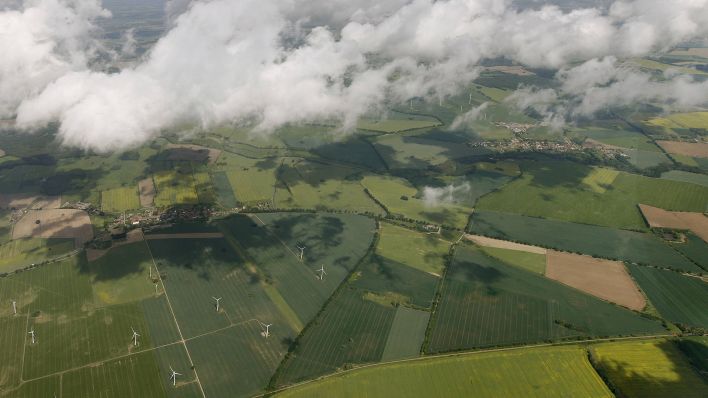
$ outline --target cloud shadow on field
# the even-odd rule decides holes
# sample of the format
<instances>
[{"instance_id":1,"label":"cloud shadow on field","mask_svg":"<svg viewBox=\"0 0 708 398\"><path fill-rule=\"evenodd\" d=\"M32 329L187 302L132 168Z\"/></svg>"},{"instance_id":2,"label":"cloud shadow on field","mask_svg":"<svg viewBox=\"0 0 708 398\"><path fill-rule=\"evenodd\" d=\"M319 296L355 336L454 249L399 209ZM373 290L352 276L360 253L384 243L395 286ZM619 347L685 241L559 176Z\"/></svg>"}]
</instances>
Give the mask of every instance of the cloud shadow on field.
<instances>
[{"instance_id":1,"label":"cloud shadow on field","mask_svg":"<svg viewBox=\"0 0 708 398\"><path fill-rule=\"evenodd\" d=\"M695 370L687 363L681 363L684 358L673 341L664 340L658 346L665 358L670 362L672 374L665 378L659 378L652 375L653 368L649 368L648 372L637 372L633 367L644 365L643 363L630 364L621 360L602 360L591 355L591 363L605 381L609 381L609 386L617 396L686 396L694 394L701 395L701 391L708 391L708 385ZM691 341L683 340L678 344L697 345L702 345ZM665 372L666 370L659 368L658 372ZM703 350L707 350L706 346L702 346ZM703 385L699 385L702 380Z\"/></svg>"},{"instance_id":2,"label":"cloud shadow on field","mask_svg":"<svg viewBox=\"0 0 708 398\"><path fill-rule=\"evenodd\" d=\"M464 275L468 281L477 281L486 285L492 284L507 276L496 268L483 266L469 261L457 261L454 266L456 269L456 273Z\"/></svg>"}]
</instances>

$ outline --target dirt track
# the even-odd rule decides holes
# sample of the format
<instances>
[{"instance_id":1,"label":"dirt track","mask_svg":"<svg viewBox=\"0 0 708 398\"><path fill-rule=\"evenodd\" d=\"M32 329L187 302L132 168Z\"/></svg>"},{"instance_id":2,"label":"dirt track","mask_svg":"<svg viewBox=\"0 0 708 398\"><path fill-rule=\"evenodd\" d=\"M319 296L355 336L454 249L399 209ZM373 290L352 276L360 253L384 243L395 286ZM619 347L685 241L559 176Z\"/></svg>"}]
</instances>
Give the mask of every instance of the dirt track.
<instances>
[{"instance_id":1,"label":"dirt track","mask_svg":"<svg viewBox=\"0 0 708 398\"><path fill-rule=\"evenodd\" d=\"M84 243L93 239L93 228L89 216L85 211L70 209L52 209L50 210L31 210L17 222L13 229L12 239L32 237L39 238L74 238L75 242L75 247L81 247Z\"/></svg>"},{"instance_id":2,"label":"dirt track","mask_svg":"<svg viewBox=\"0 0 708 398\"><path fill-rule=\"evenodd\" d=\"M645 299L634 282L629 275L622 262L599 259L587 256L548 250L547 257L546 277L557 281L605 300L621 305L634 310L642 310L646 304Z\"/></svg>"},{"instance_id":3,"label":"dirt track","mask_svg":"<svg viewBox=\"0 0 708 398\"><path fill-rule=\"evenodd\" d=\"M471 235L467 234L465 238L481 246L514 250L540 254L547 254L547 249L540 247L511 242L487 237L478 235Z\"/></svg>"}]
</instances>

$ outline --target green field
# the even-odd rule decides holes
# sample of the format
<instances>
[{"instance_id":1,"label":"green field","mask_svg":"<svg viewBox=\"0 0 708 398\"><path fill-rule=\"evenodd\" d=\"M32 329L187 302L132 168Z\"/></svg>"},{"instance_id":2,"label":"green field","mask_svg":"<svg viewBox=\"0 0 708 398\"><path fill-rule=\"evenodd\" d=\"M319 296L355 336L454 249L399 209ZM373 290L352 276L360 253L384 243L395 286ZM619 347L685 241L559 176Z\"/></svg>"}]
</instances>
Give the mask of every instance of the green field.
<instances>
[{"instance_id":1,"label":"green field","mask_svg":"<svg viewBox=\"0 0 708 398\"><path fill-rule=\"evenodd\" d=\"M6 349L0 351L3 362L3 376L0 380L0 395L5 390L20 388L10 396L35 396L56 395L83 397L104 396L115 397L135 395L138 390L145 390L149 396L165 396L161 380L167 373L159 373L154 357L150 349L155 347L152 337L149 318L138 301L116 305L96 307L93 298L96 293L84 259L75 257L56 264L44 266L0 279L0 302L17 301L18 315L14 315L4 305L0 313L0 341ZM131 326L141 334L136 348L131 341ZM175 328L173 324L161 325L162 333L168 333ZM36 343L32 344L27 330L36 331ZM58 385L56 372L64 372ZM162 344L174 343L173 339ZM20 371L23 380L20 384Z\"/></svg>"},{"instance_id":2,"label":"green field","mask_svg":"<svg viewBox=\"0 0 708 398\"><path fill-rule=\"evenodd\" d=\"M106 190L101 192L101 210L108 212L121 212L133 209L141 208L137 188L133 187L126 187L124 188L117 188Z\"/></svg>"},{"instance_id":3,"label":"green field","mask_svg":"<svg viewBox=\"0 0 708 398\"><path fill-rule=\"evenodd\" d=\"M454 260L443 281L442 296L435 315L428 352L432 353L474 348L538 342L584 336L589 337L656 333L662 330L660 323L641 317L633 312L605 302L520 268L508 265L484 254L479 249L464 246L457 249Z\"/></svg>"},{"instance_id":4,"label":"green field","mask_svg":"<svg viewBox=\"0 0 708 398\"><path fill-rule=\"evenodd\" d=\"M380 202L385 206L390 213L405 217L441 225L448 225L460 228L465 226L472 208L464 205L445 203L435 207L426 206L425 202L419 198L419 191L407 181L399 178L384 176L365 176L361 184Z\"/></svg>"},{"instance_id":5,"label":"green field","mask_svg":"<svg viewBox=\"0 0 708 398\"><path fill-rule=\"evenodd\" d=\"M213 174L212 178L216 195L217 197L218 203L227 208L234 208L238 206L238 203L234 194L234 192L226 173L222 171L223 172L217 172Z\"/></svg>"},{"instance_id":6,"label":"green field","mask_svg":"<svg viewBox=\"0 0 708 398\"><path fill-rule=\"evenodd\" d=\"M692 366L704 375L708 374L708 336L689 336L676 341L677 346L690 362Z\"/></svg>"},{"instance_id":7,"label":"green field","mask_svg":"<svg viewBox=\"0 0 708 398\"><path fill-rule=\"evenodd\" d=\"M658 152L651 150L626 149L622 152L629 156L627 159L629 163L640 169L646 169L658 166L663 164L668 166L672 163L670 158L662 152Z\"/></svg>"},{"instance_id":8,"label":"green field","mask_svg":"<svg viewBox=\"0 0 708 398\"><path fill-rule=\"evenodd\" d=\"M425 334L430 314L429 312L417 310L402 306L400 306L396 309L396 313L387 340L381 361L389 361L415 357L419 355L421 347L425 338Z\"/></svg>"},{"instance_id":9,"label":"green field","mask_svg":"<svg viewBox=\"0 0 708 398\"><path fill-rule=\"evenodd\" d=\"M371 292L382 297L386 297L400 304L413 306L426 309L430 308L439 278L431 274L406 265L377 256L373 256L364 261L357 270L352 281L352 285L364 291Z\"/></svg>"},{"instance_id":10,"label":"green field","mask_svg":"<svg viewBox=\"0 0 708 398\"><path fill-rule=\"evenodd\" d=\"M372 142L377 151L390 169L424 169L432 165L439 165L451 160L459 159L474 156L481 156L490 153L485 148L472 148L458 142L428 139L413 136L385 135L372 139Z\"/></svg>"},{"instance_id":11,"label":"green field","mask_svg":"<svg viewBox=\"0 0 708 398\"><path fill-rule=\"evenodd\" d=\"M451 396L490 397L609 397L613 396L588 362L585 350L578 347L553 347L524 349L501 352L478 353L438 358L431 358L401 363L387 364L361 369L330 377L287 390L276 396L282 397L383 397L399 396L414 397Z\"/></svg>"},{"instance_id":12,"label":"green field","mask_svg":"<svg viewBox=\"0 0 708 398\"><path fill-rule=\"evenodd\" d=\"M287 163L282 166L278 175L279 184L275 194L275 208L284 208L316 209L321 210L328 209L353 211L362 213L383 214L383 209L378 205L364 192L364 188L359 182L360 178L358 170L334 165L314 162L300 161L293 163Z\"/></svg>"},{"instance_id":13,"label":"green field","mask_svg":"<svg viewBox=\"0 0 708 398\"><path fill-rule=\"evenodd\" d=\"M333 372L350 364L375 362L381 359L386 346L387 338L396 314L396 309L391 306L385 306L363 298L363 293L357 289L345 288L335 299L328 304L323 313L299 340L299 344L293 354L282 366L277 385L289 384Z\"/></svg>"},{"instance_id":14,"label":"green field","mask_svg":"<svg viewBox=\"0 0 708 398\"><path fill-rule=\"evenodd\" d=\"M680 252L689 259L708 272L708 244L696 235L690 232L685 232L686 241L682 243L671 243L672 247Z\"/></svg>"},{"instance_id":15,"label":"green field","mask_svg":"<svg viewBox=\"0 0 708 398\"><path fill-rule=\"evenodd\" d=\"M444 267L444 259L447 254L452 243L443 239L439 234L428 234L414 231L401 227L386 223L382 223L380 239L376 251L381 256L406 265L437 276L440 276Z\"/></svg>"},{"instance_id":16,"label":"green field","mask_svg":"<svg viewBox=\"0 0 708 398\"><path fill-rule=\"evenodd\" d=\"M393 133L439 126L441 124L438 120L431 118L428 120L402 119L370 120L362 120L357 123L357 128L359 129L385 133Z\"/></svg>"},{"instance_id":17,"label":"green field","mask_svg":"<svg viewBox=\"0 0 708 398\"><path fill-rule=\"evenodd\" d=\"M277 169L284 160L276 158L260 160L256 160L225 153L219 163L224 165L219 167L224 170L237 201L248 204L259 202L269 202L273 199L276 182L276 175Z\"/></svg>"},{"instance_id":18,"label":"green field","mask_svg":"<svg viewBox=\"0 0 708 398\"><path fill-rule=\"evenodd\" d=\"M513 177L518 176L521 172L519 166L516 162L506 161L498 161L493 163L491 162L483 162L475 163L475 168L480 171L499 173L506 176Z\"/></svg>"},{"instance_id":19,"label":"green field","mask_svg":"<svg viewBox=\"0 0 708 398\"><path fill-rule=\"evenodd\" d=\"M532 253L516 250L490 247L479 247L484 253L501 261L507 264L517 266L540 275L544 275L546 267L546 257L544 254Z\"/></svg>"},{"instance_id":20,"label":"green field","mask_svg":"<svg viewBox=\"0 0 708 398\"><path fill-rule=\"evenodd\" d=\"M137 301L146 298L152 297L154 293L154 285L149 279L151 266L153 276L158 275L153 266L147 245L143 242L138 242L113 248L105 255L93 262L88 263L87 267L92 277L92 285L96 307L100 306Z\"/></svg>"},{"instance_id":21,"label":"green field","mask_svg":"<svg viewBox=\"0 0 708 398\"><path fill-rule=\"evenodd\" d=\"M71 251L75 248L73 239L54 239L32 238L23 238L10 241L0 245L0 273L9 272L26 267L34 263L41 263L42 261L50 259Z\"/></svg>"},{"instance_id":22,"label":"green field","mask_svg":"<svg viewBox=\"0 0 708 398\"><path fill-rule=\"evenodd\" d=\"M708 384L693 369L671 341L663 340L605 343L592 346L591 351L593 362L623 396L630 398L677 397L704 397L708 395Z\"/></svg>"},{"instance_id":23,"label":"green field","mask_svg":"<svg viewBox=\"0 0 708 398\"><path fill-rule=\"evenodd\" d=\"M691 112L689 113L679 113L670 115L664 118L654 118L647 121L646 124L650 126L654 126L669 129L686 129L695 128L699 129L708 127L708 112Z\"/></svg>"},{"instance_id":24,"label":"green field","mask_svg":"<svg viewBox=\"0 0 708 398\"><path fill-rule=\"evenodd\" d=\"M312 152L327 160L354 165L375 171L382 171L386 169L386 165L379 154L365 137L355 136L349 136L343 139L323 145L313 147Z\"/></svg>"},{"instance_id":25,"label":"green field","mask_svg":"<svg viewBox=\"0 0 708 398\"><path fill-rule=\"evenodd\" d=\"M189 171L180 170L178 171L165 171L156 173L153 177L156 190L156 195L154 201L155 205L159 207L182 204L195 204L199 202L199 198L196 189L196 185L193 174Z\"/></svg>"},{"instance_id":26,"label":"green field","mask_svg":"<svg viewBox=\"0 0 708 398\"><path fill-rule=\"evenodd\" d=\"M708 300L708 284L697 278L684 276L674 272L633 265L629 265L630 273L662 316L672 322L690 326L696 326L708 329L708 315L705 304Z\"/></svg>"},{"instance_id":27,"label":"green field","mask_svg":"<svg viewBox=\"0 0 708 398\"><path fill-rule=\"evenodd\" d=\"M315 316L327 299L347 276L366 253L372 241L375 230L375 223L371 219L355 215L321 215L294 213L259 214L252 219L244 216L235 216L220 222L221 229L228 235L228 239L238 245L242 255L247 257L258 269L258 278L273 286L297 315L301 324L306 324ZM323 280L318 280L316 270L324 264L327 275ZM302 262L298 260L299 255L298 244L306 247Z\"/></svg>"},{"instance_id":28,"label":"green field","mask_svg":"<svg viewBox=\"0 0 708 398\"><path fill-rule=\"evenodd\" d=\"M661 152L661 149L655 144L648 137L641 133L636 131L621 129L605 129L592 127L590 128L577 129L569 132L569 136L584 138L589 138L600 142L604 144L630 149L655 152ZM627 126L621 126L626 128Z\"/></svg>"},{"instance_id":29,"label":"green field","mask_svg":"<svg viewBox=\"0 0 708 398\"><path fill-rule=\"evenodd\" d=\"M258 281L256 272L248 268L243 259L226 239L168 239L148 241L153 256L163 276L165 289L170 298L171 307L178 322L183 336L189 340L187 344L207 394L219 396L225 391L232 391L241 396L253 395L263 390L276 366L287 351L287 345L280 344L282 340L294 338L296 332L285 322L276 304L272 302ZM229 372L236 374L249 374L248 384L239 378L225 378L210 368L227 366ZM267 340L260 335L261 329L260 322L271 324L271 338ZM221 297L219 312L215 311L215 303L212 297Z\"/></svg>"},{"instance_id":30,"label":"green field","mask_svg":"<svg viewBox=\"0 0 708 398\"><path fill-rule=\"evenodd\" d=\"M639 203L676 211L705 211L708 188L686 183L661 179L650 178L632 174L621 173L608 184L603 185L604 191L598 191L597 185L586 181L594 181L593 169L583 165L562 161L545 161L522 163L523 177L508 184L500 190L484 197L480 200L477 207L484 210L493 210L581 223L637 230L643 230L647 228L637 207Z\"/></svg>"},{"instance_id":31,"label":"green field","mask_svg":"<svg viewBox=\"0 0 708 398\"><path fill-rule=\"evenodd\" d=\"M688 172L677 170L672 170L661 174L661 178L671 180L691 183L708 187L708 175L704 174L700 174Z\"/></svg>"},{"instance_id":32,"label":"green field","mask_svg":"<svg viewBox=\"0 0 708 398\"><path fill-rule=\"evenodd\" d=\"M605 227L578 224L490 211L476 211L470 225L470 232L491 237L545 247L563 251L575 252L609 259L626 261L694 272L701 272L701 269L652 234L626 231Z\"/></svg>"}]
</instances>

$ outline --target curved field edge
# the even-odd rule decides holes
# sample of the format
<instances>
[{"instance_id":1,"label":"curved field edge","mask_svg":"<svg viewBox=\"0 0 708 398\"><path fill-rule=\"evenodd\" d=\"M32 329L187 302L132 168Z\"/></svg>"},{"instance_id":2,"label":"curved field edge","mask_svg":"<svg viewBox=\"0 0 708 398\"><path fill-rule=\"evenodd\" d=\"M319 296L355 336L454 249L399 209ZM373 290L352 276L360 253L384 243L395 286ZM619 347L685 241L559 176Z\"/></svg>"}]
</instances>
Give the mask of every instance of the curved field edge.
<instances>
[{"instance_id":1,"label":"curved field edge","mask_svg":"<svg viewBox=\"0 0 708 398\"><path fill-rule=\"evenodd\" d=\"M400 396L464 396L487 397L510 396L545 397L556 396L613 397L588 360L586 350L578 346L563 347L540 347L488 352L480 352L383 364L358 369L300 385L277 393L276 397L323 397L328 396L349 397L358 396L377 397ZM469 383L458 383L466 378ZM547 366L538 366L539 362ZM529 380L525 383L519 380Z\"/></svg>"}]
</instances>

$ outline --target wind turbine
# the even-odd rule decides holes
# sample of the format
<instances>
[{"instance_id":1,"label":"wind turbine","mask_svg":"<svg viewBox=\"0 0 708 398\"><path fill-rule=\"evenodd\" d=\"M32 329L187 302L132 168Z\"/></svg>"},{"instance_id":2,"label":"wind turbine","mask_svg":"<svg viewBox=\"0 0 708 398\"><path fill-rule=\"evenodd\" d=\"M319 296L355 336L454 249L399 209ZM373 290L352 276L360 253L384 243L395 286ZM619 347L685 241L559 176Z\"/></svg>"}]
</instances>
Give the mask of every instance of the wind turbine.
<instances>
[{"instance_id":1,"label":"wind turbine","mask_svg":"<svg viewBox=\"0 0 708 398\"><path fill-rule=\"evenodd\" d=\"M176 376L181 376L183 375L173 370L170 365L170 367L171 374L170 378L173 382L173 386L176 386Z\"/></svg>"},{"instance_id":2,"label":"wind turbine","mask_svg":"<svg viewBox=\"0 0 708 398\"><path fill-rule=\"evenodd\" d=\"M320 273L319 278L321 280L323 280L323 276L327 274L324 269L324 265L322 265L320 269L319 269L316 271Z\"/></svg>"},{"instance_id":3,"label":"wind turbine","mask_svg":"<svg viewBox=\"0 0 708 398\"><path fill-rule=\"evenodd\" d=\"M154 284L155 288L155 293L156 295L160 294L158 292L158 284L156 283Z\"/></svg>"},{"instance_id":4,"label":"wind turbine","mask_svg":"<svg viewBox=\"0 0 708 398\"><path fill-rule=\"evenodd\" d=\"M300 251L299 259L302 263L304 256L304 251L306 247L306 246L303 245L301 248L299 245L297 247Z\"/></svg>"},{"instance_id":5,"label":"wind turbine","mask_svg":"<svg viewBox=\"0 0 708 398\"><path fill-rule=\"evenodd\" d=\"M216 312L219 312L219 303L222 298L221 297L217 298L216 297L212 297L212 299L216 301Z\"/></svg>"},{"instance_id":6,"label":"wind turbine","mask_svg":"<svg viewBox=\"0 0 708 398\"><path fill-rule=\"evenodd\" d=\"M132 326L131 325L132 334L133 332L132 338L134 342L134 346L137 346L137 337L141 336L134 330Z\"/></svg>"},{"instance_id":7,"label":"wind turbine","mask_svg":"<svg viewBox=\"0 0 708 398\"><path fill-rule=\"evenodd\" d=\"M257 320L261 326L265 328L265 331L261 332L261 335L266 338L268 338L270 334L269 333L269 327L273 325L271 324L266 324L258 320Z\"/></svg>"},{"instance_id":8,"label":"wind turbine","mask_svg":"<svg viewBox=\"0 0 708 398\"><path fill-rule=\"evenodd\" d=\"M33 344L35 344L35 332L32 327L30 332L27 333L31 335L32 343Z\"/></svg>"},{"instance_id":9,"label":"wind turbine","mask_svg":"<svg viewBox=\"0 0 708 398\"><path fill-rule=\"evenodd\" d=\"M470 93L470 100L469 105L472 105L472 93Z\"/></svg>"},{"instance_id":10,"label":"wind turbine","mask_svg":"<svg viewBox=\"0 0 708 398\"><path fill-rule=\"evenodd\" d=\"M16 304L16 301L14 300L12 300L12 304L14 316L15 315L17 314Z\"/></svg>"}]
</instances>

